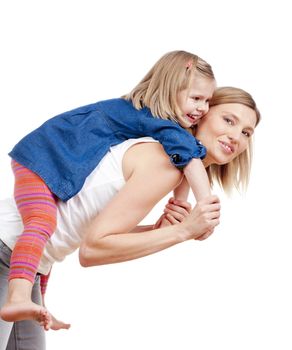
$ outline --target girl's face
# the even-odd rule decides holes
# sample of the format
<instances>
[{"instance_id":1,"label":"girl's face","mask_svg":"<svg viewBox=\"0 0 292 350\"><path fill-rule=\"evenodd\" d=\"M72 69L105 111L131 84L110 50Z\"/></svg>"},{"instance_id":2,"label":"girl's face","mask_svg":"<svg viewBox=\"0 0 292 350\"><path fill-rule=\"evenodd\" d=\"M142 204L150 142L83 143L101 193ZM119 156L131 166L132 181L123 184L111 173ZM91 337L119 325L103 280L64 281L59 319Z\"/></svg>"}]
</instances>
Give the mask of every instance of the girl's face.
<instances>
[{"instance_id":1,"label":"girl's face","mask_svg":"<svg viewBox=\"0 0 292 350\"><path fill-rule=\"evenodd\" d=\"M197 127L195 135L203 144L207 149L207 155L203 161L204 165L216 164L220 165L229 163L240 154L247 149L249 143L249 139L253 133L256 123L256 114L254 110L244 105L237 103L228 103L211 107L208 113L200 122Z\"/></svg>"},{"instance_id":2,"label":"girl's face","mask_svg":"<svg viewBox=\"0 0 292 350\"><path fill-rule=\"evenodd\" d=\"M208 112L209 108L209 101L213 94L216 87L215 80L204 77L199 74L195 73L194 77L192 78L190 88L180 91L177 96L178 104L183 114L177 117L179 124L184 128L188 128L192 127L197 124L200 119Z\"/></svg>"}]
</instances>

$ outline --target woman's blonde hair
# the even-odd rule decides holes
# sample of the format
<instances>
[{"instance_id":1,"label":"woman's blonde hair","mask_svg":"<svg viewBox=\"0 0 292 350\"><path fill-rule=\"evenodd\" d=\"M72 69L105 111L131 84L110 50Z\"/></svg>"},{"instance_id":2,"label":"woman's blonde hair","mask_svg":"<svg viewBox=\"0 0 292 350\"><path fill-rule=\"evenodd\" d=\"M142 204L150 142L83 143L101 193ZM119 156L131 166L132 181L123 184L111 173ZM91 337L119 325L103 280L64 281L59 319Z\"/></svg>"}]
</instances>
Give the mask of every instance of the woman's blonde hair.
<instances>
[{"instance_id":1,"label":"woman's blonde hair","mask_svg":"<svg viewBox=\"0 0 292 350\"><path fill-rule=\"evenodd\" d=\"M190 87L191 79L196 72L207 79L215 80L211 66L205 61L196 55L183 51L172 51L161 57L137 86L128 94L123 96L126 100L130 100L136 109L141 109L145 107L149 108L153 116L165 119L169 119L177 123L176 116L182 114L177 103L177 94L181 91Z\"/></svg>"},{"instance_id":2,"label":"woman's blonde hair","mask_svg":"<svg viewBox=\"0 0 292 350\"><path fill-rule=\"evenodd\" d=\"M252 137L250 137L247 149L232 161L230 163L223 165L212 164L206 169L212 186L215 179L226 193L230 193L234 187L241 191L246 191L249 180L252 160L253 147L252 142ZM256 125L258 124L261 118L260 113L252 96L242 89L231 87L221 87L216 89L214 94L209 104L210 108L213 106L230 103L238 103L247 106L256 112Z\"/></svg>"}]
</instances>

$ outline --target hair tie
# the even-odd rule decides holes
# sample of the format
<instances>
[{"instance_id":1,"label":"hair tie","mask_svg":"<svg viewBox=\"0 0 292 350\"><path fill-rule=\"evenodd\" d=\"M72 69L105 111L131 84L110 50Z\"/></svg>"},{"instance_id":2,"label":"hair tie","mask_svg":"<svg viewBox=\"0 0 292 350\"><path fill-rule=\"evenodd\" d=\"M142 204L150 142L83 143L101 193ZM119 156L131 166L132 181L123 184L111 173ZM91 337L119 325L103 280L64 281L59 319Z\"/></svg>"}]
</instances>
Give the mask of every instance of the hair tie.
<instances>
[{"instance_id":1,"label":"hair tie","mask_svg":"<svg viewBox=\"0 0 292 350\"><path fill-rule=\"evenodd\" d=\"M186 67L187 70L191 69L193 65L193 60L191 60L187 62Z\"/></svg>"}]
</instances>

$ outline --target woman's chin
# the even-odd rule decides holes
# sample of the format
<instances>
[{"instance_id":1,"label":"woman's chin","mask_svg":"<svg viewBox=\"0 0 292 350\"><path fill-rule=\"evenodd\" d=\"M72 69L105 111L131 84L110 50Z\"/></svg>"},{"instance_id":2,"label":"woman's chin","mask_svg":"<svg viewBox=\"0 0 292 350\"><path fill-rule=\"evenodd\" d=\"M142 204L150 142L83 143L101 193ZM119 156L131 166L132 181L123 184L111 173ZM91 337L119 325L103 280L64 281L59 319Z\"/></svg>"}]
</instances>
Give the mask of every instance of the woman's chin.
<instances>
[{"instance_id":1,"label":"woman's chin","mask_svg":"<svg viewBox=\"0 0 292 350\"><path fill-rule=\"evenodd\" d=\"M228 159L225 157L215 157L206 161L210 164L209 165L215 164L213 165L224 165L229 163L233 160L229 158Z\"/></svg>"}]
</instances>

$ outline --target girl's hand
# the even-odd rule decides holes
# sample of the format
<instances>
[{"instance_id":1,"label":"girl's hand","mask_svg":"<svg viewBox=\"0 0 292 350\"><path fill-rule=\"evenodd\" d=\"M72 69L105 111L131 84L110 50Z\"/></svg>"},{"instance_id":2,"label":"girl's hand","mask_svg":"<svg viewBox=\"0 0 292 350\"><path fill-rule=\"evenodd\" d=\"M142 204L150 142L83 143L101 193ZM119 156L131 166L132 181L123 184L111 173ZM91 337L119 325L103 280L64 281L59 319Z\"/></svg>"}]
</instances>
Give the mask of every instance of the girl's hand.
<instances>
[{"instance_id":1,"label":"girl's hand","mask_svg":"<svg viewBox=\"0 0 292 350\"><path fill-rule=\"evenodd\" d=\"M153 228L156 229L168 226L177 224L183 221L186 216L191 212L191 204L185 201L177 200L173 198L170 198L164 209L164 213L159 219L156 223Z\"/></svg>"},{"instance_id":2,"label":"girl's hand","mask_svg":"<svg viewBox=\"0 0 292 350\"><path fill-rule=\"evenodd\" d=\"M153 230L168 226L172 225L171 224L166 218L166 215L164 214L162 214L158 220L153 226Z\"/></svg>"},{"instance_id":3,"label":"girl's hand","mask_svg":"<svg viewBox=\"0 0 292 350\"><path fill-rule=\"evenodd\" d=\"M170 198L167 204L164 209L165 217L172 225L177 224L183 221L190 213L192 208L190 203L186 201L184 201L178 200L172 197L173 198Z\"/></svg>"}]
</instances>

